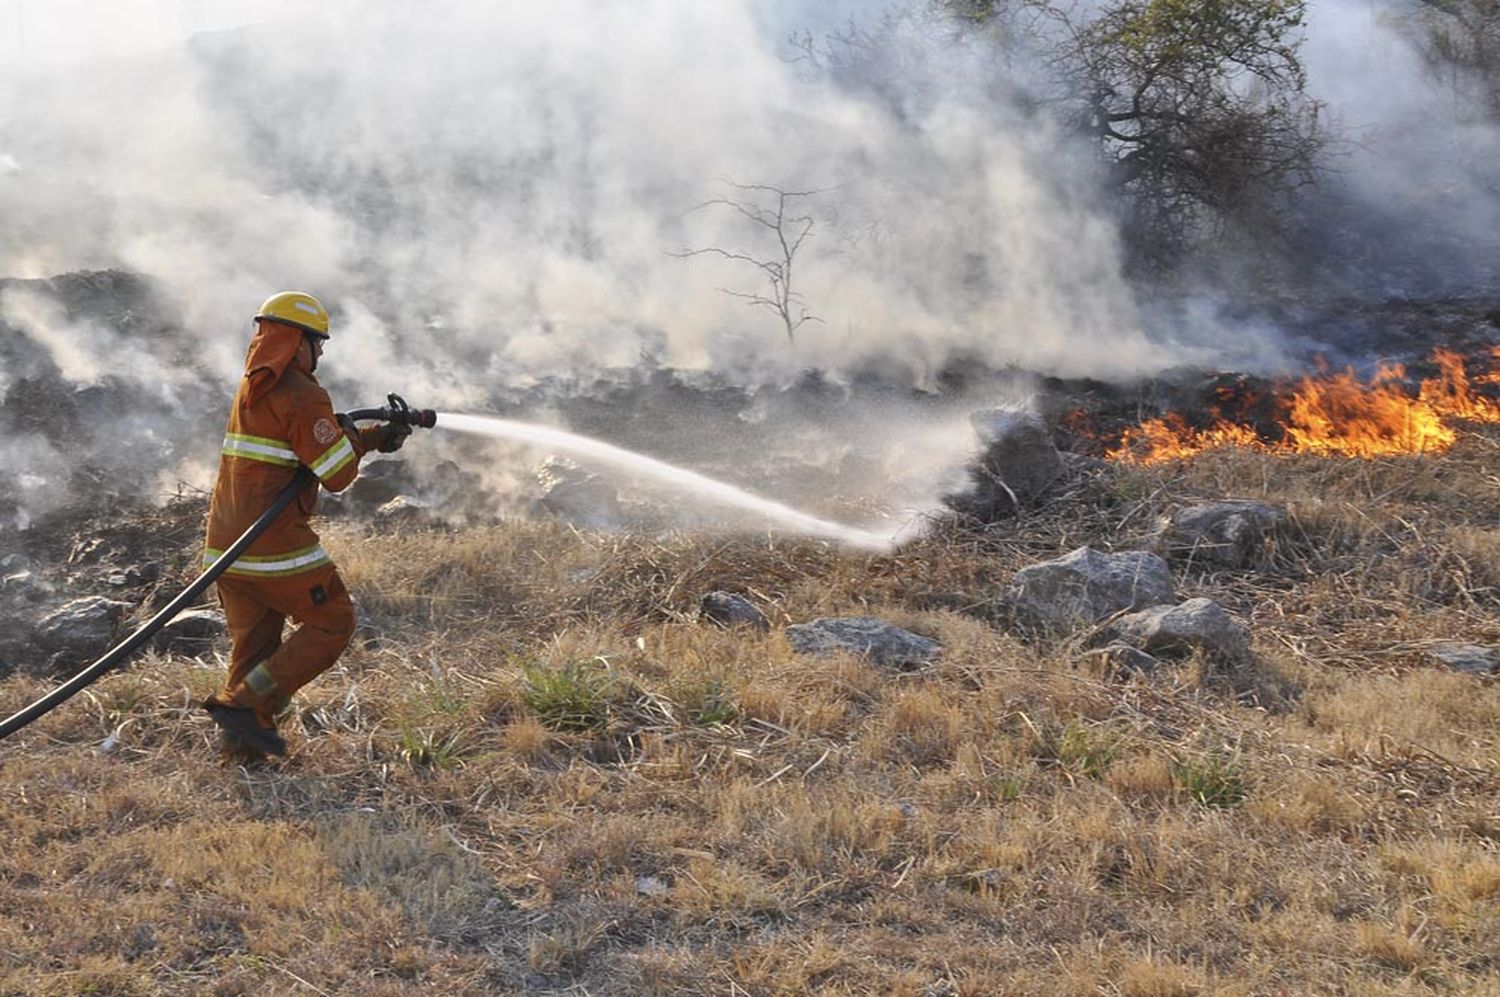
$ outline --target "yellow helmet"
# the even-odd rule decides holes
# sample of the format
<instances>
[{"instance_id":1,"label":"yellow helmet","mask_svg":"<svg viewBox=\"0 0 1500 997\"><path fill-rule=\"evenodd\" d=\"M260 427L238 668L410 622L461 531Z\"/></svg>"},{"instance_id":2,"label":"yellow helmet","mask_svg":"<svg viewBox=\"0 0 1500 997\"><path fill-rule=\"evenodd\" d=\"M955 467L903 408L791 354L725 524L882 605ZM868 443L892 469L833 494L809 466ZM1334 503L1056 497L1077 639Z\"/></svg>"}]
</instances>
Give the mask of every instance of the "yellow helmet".
<instances>
[{"instance_id":1,"label":"yellow helmet","mask_svg":"<svg viewBox=\"0 0 1500 997\"><path fill-rule=\"evenodd\" d=\"M263 303L255 317L255 321L270 320L290 325L326 340L329 336L329 314L318 299L309 294L293 291L285 291L274 294Z\"/></svg>"}]
</instances>

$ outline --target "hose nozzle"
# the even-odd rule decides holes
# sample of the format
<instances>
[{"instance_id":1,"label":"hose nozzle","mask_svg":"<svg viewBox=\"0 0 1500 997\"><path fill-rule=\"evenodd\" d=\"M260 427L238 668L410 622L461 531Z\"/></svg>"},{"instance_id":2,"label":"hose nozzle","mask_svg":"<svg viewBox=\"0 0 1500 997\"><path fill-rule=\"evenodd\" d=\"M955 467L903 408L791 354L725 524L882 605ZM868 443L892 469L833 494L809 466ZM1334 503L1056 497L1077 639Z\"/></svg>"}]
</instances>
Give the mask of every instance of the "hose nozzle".
<instances>
[{"instance_id":1,"label":"hose nozzle","mask_svg":"<svg viewBox=\"0 0 1500 997\"><path fill-rule=\"evenodd\" d=\"M404 424L429 429L435 427L437 419L435 411L431 409L413 409L399 394L391 393L387 399L387 404L382 410L381 421Z\"/></svg>"}]
</instances>

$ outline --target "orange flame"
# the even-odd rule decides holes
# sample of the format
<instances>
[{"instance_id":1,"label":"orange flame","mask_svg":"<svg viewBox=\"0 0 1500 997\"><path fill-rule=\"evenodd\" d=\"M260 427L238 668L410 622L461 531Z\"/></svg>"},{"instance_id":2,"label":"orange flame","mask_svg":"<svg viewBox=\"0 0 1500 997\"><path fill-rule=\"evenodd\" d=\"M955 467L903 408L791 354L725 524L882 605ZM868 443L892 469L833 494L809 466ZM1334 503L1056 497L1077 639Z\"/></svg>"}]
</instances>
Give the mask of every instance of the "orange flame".
<instances>
[{"instance_id":1,"label":"orange flame","mask_svg":"<svg viewBox=\"0 0 1500 997\"><path fill-rule=\"evenodd\" d=\"M1432 357L1439 374L1422 381L1415 398L1404 386L1405 369L1397 364L1382 364L1368 383L1361 382L1351 370L1302 378L1286 397L1275 401L1276 425L1269 431L1259 431L1246 423L1220 418L1205 428L1193 427L1179 414L1148 420L1122 434L1119 445L1107 452L1109 458L1144 464L1184 458L1211 449L1234 446L1264 452L1366 457L1401 454L1443 453L1452 447L1458 436L1450 421L1500 422L1500 403L1477 390L1476 385L1500 386L1500 346L1491 351L1492 369L1469 380L1464 356L1448 350L1436 349Z\"/></svg>"},{"instance_id":2,"label":"orange flame","mask_svg":"<svg viewBox=\"0 0 1500 997\"><path fill-rule=\"evenodd\" d=\"M1470 383L1466 373L1465 360L1460 354L1440 348L1434 351L1432 359L1439 367L1439 377L1422 380L1419 396L1443 415L1453 418L1489 423L1500 422L1500 403L1479 394ZM1481 384L1500 384L1500 371L1490 371L1477 377L1476 381ZM1500 367L1500 346L1492 350L1492 356Z\"/></svg>"}]
</instances>

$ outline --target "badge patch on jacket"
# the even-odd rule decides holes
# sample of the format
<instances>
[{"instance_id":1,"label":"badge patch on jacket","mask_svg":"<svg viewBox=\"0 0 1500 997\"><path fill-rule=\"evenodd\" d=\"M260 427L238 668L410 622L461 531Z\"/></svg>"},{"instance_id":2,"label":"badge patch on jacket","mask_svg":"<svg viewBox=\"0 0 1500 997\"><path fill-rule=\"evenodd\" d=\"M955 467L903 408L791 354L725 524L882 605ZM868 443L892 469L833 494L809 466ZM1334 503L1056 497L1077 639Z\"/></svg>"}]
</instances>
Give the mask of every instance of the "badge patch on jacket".
<instances>
[{"instance_id":1,"label":"badge patch on jacket","mask_svg":"<svg viewBox=\"0 0 1500 997\"><path fill-rule=\"evenodd\" d=\"M312 431L314 438L320 445L329 445L337 438L339 431L333 422L325 418L320 418L315 421Z\"/></svg>"}]
</instances>

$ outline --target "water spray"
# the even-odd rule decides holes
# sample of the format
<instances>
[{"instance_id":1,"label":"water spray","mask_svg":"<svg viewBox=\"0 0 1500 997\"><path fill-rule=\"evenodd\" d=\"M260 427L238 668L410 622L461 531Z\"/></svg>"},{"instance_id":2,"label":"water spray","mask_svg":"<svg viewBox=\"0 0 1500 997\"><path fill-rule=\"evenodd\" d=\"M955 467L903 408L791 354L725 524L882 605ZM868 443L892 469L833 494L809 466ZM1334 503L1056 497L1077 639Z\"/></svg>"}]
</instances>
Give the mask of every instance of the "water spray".
<instances>
[{"instance_id":1,"label":"water spray","mask_svg":"<svg viewBox=\"0 0 1500 997\"><path fill-rule=\"evenodd\" d=\"M726 506L763 516L772 523L791 532L825 538L858 549L881 552L888 551L910 531L906 528L880 533L852 527L815 517L786 505L684 468L595 439L547 426L485 416L442 413L439 420L445 429L515 441L561 451L649 477L672 487L693 492Z\"/></svg>"}]
</instances>

